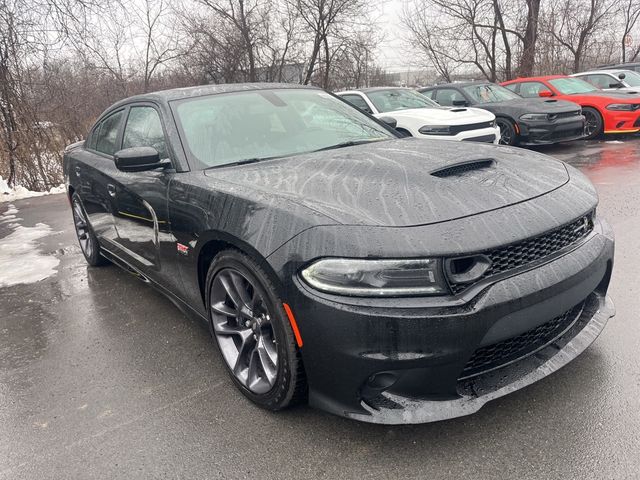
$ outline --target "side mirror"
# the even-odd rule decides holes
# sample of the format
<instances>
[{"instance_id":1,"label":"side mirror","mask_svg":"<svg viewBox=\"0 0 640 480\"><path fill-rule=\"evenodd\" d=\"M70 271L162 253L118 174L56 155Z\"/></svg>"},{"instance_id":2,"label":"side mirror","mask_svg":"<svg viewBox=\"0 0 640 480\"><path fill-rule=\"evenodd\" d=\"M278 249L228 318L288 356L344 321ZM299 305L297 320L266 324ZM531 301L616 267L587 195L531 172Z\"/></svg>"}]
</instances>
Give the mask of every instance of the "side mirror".
<instances>
[{"instance_id":1,"label":"side mirror","mask_svg":"<svg viewBox=\"0 0 640 480\"><path fill-rule=\"evenodd\" d=\"M538 92L539 97L548 98L553 96L553 93L549 90L542 90Z\"/></svg>"},{"instance_id":2,"label":"side mirror","mask_svg":"<svg viewBox=\"0 0 640 480\"><path fill-rule=\"evenodd\" d=\"M465 100L453 100L452 105L454 106L461 107L468 106L468 102Z\"/></svg>"},{"instance_id":3,"label":"side mirror","mask_svg":"<svg viewBox=\"0 0 640 480\"><path fill-rule=\"evenodd\" d=\"M152 147L131 147L116 152L114 156L116 166L119 170L127 172L134 172L150 170L161 168L165 168L171 164L168 160L161 160L158 151Z\"/></svg>"},{"instance_id":4,"label":"side mirror","mask_svg":"<svg viewBox=\"0 0 640 480\"><path fill-rule=\"evenodd\" d=\"M626 78L626 74L625 73L621 73L618 75L618 79L623 80Z\"/></svg>"},{"instance_id":5,"label":"side mirror","mask_svg":"<svg viewBox=\"0 0 640 480\"><path fill-rule=\"evenodd\" d=\"M386 124L388 126L394 129L397 127L397 121L394 117L384 116L379 118L379 120Z\"/></svg>"}]
</instances>

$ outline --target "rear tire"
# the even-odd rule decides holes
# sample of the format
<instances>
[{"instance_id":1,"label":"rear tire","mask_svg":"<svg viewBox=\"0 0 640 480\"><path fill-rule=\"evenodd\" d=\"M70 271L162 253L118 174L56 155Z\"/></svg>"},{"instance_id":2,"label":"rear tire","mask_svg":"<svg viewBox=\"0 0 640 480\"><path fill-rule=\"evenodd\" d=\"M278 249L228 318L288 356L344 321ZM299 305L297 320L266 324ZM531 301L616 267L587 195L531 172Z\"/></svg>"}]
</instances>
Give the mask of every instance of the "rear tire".
<instances>
[{"instance_id":1,"label":"rear tire","mask_svg":"<svg viewBox=\"0 0 640 480\"><path fill-rule=\"evenodd\" d=\"M71 200L72 206L72 212L75 229L79 244L83 254L88 264L95 267L108 265L110 263L106 258L101 255L101 248L97 238L90 224L85 210L79 195L74 193Z\"/></svg>"},{"instance_id":2,"label":"rear tire","mask_svg":"<svg viewBox=\"0 0 640 480\"><path fill-rule=\"evenodd\" d=\"M582 111L586 121L585 124L585 139L594 139L603 134L604 127L603 122L602 116L596 109L589 107L583 107Z\"/></svg>"},{"instance_id":3,"label":"rear tire","mask_svg":"<svg viewBox=\"0 0 640 480\"><path fill-rule=\"evenodd\" d=\"M504 145L514 146L518 144L518 139L514 124L511 120L500 117L496 118L496 123L500 128L500 137L499 144Z\"/></svg>"},{"instance_id":4,"label":"rear tire","mask_svg":"<svg viewBox=\"0 0 640 480\"><path fill-rule=\"evenodd\" d=\"M272 280L262 267L250 257L233 248L221 252L214 258L209 268L206 281L206 298L211 332L228 372L236 386L251 401L268 410L276 411L296 404L306 399L307 385L301 356L290 324L283 307L283 303Z\"/></svg>"}]
</instances>

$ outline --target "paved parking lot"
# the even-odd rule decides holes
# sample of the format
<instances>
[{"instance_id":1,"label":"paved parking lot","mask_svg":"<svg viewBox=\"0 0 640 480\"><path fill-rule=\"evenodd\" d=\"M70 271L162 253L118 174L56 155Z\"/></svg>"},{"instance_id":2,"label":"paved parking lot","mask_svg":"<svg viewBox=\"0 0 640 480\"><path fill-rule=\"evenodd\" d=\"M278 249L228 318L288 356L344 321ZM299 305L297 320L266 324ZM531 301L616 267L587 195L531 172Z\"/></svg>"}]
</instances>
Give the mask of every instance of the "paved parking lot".
<instances>
[{"instance_id":1,"label":"paved parking lot","mask_svg":"<svg viewBox=\"0 0 640 480\"><path fill-rule=\"evenodd\" d=\"M7 245L17 222L23 229L36 228L40 221L52 230L32 242L40 257L58 258L57 273L39 282L0 288L0 479L181 478L262 478L267 479L346 478L582 478L619 479L640 477L640 285L638 243L640 236L640 137L539 149L580 167L597 186L601 199L599 210L613 225L617 236L616 264L610 291L618 311L596 343L570 365L537 384L489 404L473 416L428 425L387 427L358 423L303 407L276 414L258 409L233 388L205 327L188 320L165 298L119 268L87 269L75 239L67 202L62 194L15 202L11 212L7 203L0 204L0 249Z\"/></svg>"}]
</instances>

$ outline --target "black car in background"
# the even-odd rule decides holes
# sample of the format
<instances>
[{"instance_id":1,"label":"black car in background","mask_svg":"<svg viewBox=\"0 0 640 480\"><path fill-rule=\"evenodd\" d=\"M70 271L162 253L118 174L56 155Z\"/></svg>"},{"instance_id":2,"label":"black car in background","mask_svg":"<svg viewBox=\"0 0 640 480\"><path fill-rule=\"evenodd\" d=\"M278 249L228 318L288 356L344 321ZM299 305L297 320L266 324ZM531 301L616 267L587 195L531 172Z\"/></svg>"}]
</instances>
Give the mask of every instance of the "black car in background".
<instances>
[{"instance_id":1,"label":"black car in background","mask_svg":"<svg viewBox=\"0 0 640 480\"><path fill-rule=\"evenodd\" d=\"M468 83L452 83L417 89L420 92L443 106L471 106L488 110L495 114L497 123L501 131L501 144L512 145L537 145L571 141L583 138L585 121L580 106L572 102L552 99L536 98L524 98L499 85L487 82L470 82Z\"/></svg>"},{"instance_id":2,"label":"black car in background","mask_svg":"<svg viewBox=\"0 0 640 480\"><path fill-rule=\"evenodd\" d=\"M402 138L390 127L321 89L288 85L240 84L203 86L145 94L120 101L102 113L86 139L65 149L64 174L79 244L90 266L114 262L160 290L190 315L208 324L226 369L241 393L262 407L275 411L302 401L331 412L363 421L391 424L428 422L474 413L485 403L540 380L571 361L593 342L615 311L606 294L612 269L614 242L610 226L596 215L597 195L589 180L574 168L538 153L494 145ZM154 328L154 318L147 318L149 330Z\"/></svg>"}]
</instances>

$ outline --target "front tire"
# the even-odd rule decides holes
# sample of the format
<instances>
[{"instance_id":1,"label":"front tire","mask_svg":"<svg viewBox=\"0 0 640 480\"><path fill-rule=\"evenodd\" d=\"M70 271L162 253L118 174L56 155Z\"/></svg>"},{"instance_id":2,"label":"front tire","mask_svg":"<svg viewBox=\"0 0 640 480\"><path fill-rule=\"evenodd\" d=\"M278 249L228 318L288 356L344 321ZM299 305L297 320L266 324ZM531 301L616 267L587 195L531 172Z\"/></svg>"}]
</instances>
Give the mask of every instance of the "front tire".
<instances>
[{"instance_id":1,"label":"front tire","mask_svg":"<svg viewBox=\"0 0 640 480\"><path fill-rule=\"evenodd\" d=\"M296 344L293 332L274 284L264 269L248 256L234 249L229 249L219 253L211 263L206 279L207 303L211 331L230 376L239 390L248 398L261 407L275 411L297 404L306 397L307 388L301 356Z\"/></svg>"},{"instance_id":2,"label":"front tire","mask_svg":"<svg viewBox=\"0 0 640 480\"><path fill-rule=\"evenodd\" d=\"M599 112L595 109L590 107L583 107L582 112L585 117L585 139L593 139L599 136L603 133L604 129L604 124L602 117Z\"/></svg>"},{"instance_id":3,"label":"front tire","mask_svg":"<svg viewBox=\"0 0 640 480\"><path fill-rule=\"evenodd\" d=\"M71 200L74 225L79 244L83 254L88 264L92 266L103 266L109 264L109 261L101 255L101 249L97 238L90 224L85 210L79 195L74 193Z\"/></svg>"},{"instance_id":4,"label":"front tire","mask_svg":"<svg viewBox=\"0 0 640 480\"><path fill-rule=\"evenodd\" d=\"M514 146L518 144L517 136L513 122L505 118L499 117L495 120L500 129L500 137L499 144L504 145Z\"/></svg>"}]
</instances>

